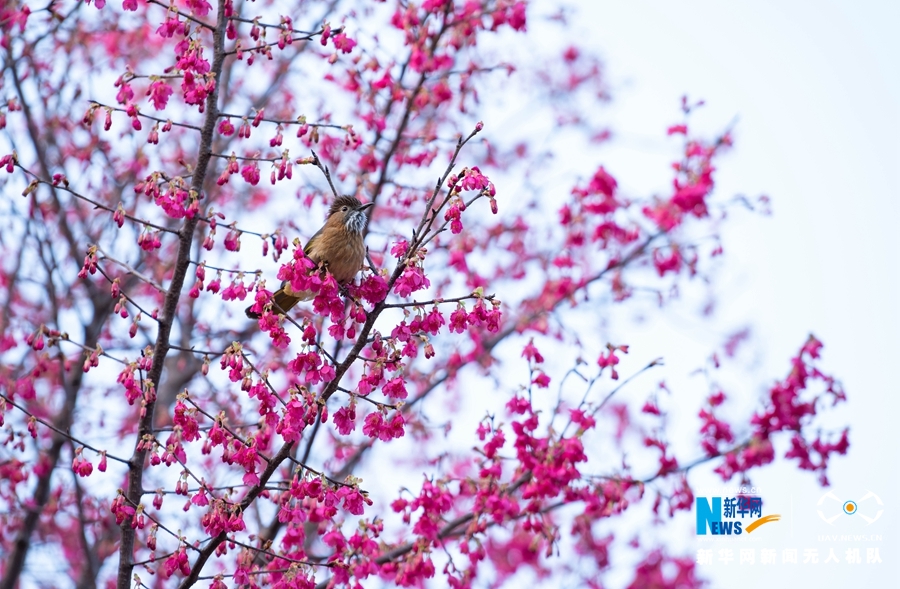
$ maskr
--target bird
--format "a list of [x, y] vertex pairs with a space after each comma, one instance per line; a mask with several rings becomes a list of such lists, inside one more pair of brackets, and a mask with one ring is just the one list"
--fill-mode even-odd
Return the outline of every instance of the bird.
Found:
[[[367, 211], [374, 203], [362, 204], [356, 197], [346, 195], [336, 198], [330, 207], [324, 224], [309, 241], [304, 248], [304, 254], [320, 267], [326, 267], [338, 283], [342, 285], [351, 281], [361, 268], [365, 257], [365, 249], [363, 233], [368, 221]], [[272, 311], [283, 315], [299, 302], [312, 299], [315, 295], [310, 292], [292, 292], [288, 281], [284, 281], [273, 296]], [[247, 318], [258, 319], [261, 314], [251, 311], [252, 305], [246, 309]]]

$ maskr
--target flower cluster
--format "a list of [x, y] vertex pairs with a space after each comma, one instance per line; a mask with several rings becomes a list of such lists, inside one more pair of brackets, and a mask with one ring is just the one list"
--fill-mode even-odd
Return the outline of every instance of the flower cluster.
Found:
[[[834, 405], [847, 399], [838, 381], [822, 372], [812, 364], [818, 357], [822, 344], [811, 335], [798, 354], [791, 360], [792, 368], [787, 378], [774, 384], [769, 390], [763, 409], [751, 418], [751, 435], [749, 441], [740, 448], [725, 455], [723, 464], [715, 469], [726, 480], [737, 474], [774, 461], [775, 455], [771, 439], [778, 432], [791, 432], [791, 447], [784, 457], [796, 459], [801, 469], [819, 472], [820, 483], [828, 485], [826, 471], [829, 459], [834, 454], [846, 454], [849, 447], [848, 430], [843, 430], [836, 442], [825, 442], [820, 432], [811, 443], [804, 437], [803, 432], [827, 399]], [[712, 420], [712, 425], [704, 425], [706, 435], [724, 437], [731, 434], [729, 427]], [[817, 381], [823, 389], [819, 392], [809, 391]], [[708, 441], [705, 446], [709, 451], [715, 446]]]

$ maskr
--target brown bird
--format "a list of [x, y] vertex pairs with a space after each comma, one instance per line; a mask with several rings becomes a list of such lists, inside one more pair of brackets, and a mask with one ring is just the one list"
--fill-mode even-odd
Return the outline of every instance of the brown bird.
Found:
[[[368, 221], [366, 210], [375, 203], [362, 204], [355, 196], [342, 196], [335, 199], [328, 212], [326, 222], [305, 246], [304, 253], [313, 262], [328, 269], [338, 283], [343, 285], [352, 280], [360, 269], [365, 258], [365, 248], [363, 238], [363, 231]], [[286, 280], [273, 295], [272, 311], [283, 315], [299, 302], [313, 299], [313, 292], [292, 292], [289, 284]], [[246, 315], [252, 319], [257, 319], [261, 316], [247, 308]]]

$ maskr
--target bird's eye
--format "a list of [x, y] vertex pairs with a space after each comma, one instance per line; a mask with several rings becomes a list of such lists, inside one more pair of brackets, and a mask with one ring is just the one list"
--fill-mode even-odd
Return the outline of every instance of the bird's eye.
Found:
[[344, 212], [345, 212], [349, 209], [348, 208], [347, 206], [343, 206], [341, 210]]

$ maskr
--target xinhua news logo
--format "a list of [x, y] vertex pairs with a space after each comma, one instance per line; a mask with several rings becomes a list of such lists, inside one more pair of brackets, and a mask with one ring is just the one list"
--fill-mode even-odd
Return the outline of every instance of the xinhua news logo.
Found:
[[734, 497], [695, 497], [696, 519], [696, 535], [706, 535], [708, 531], [713, 535], [740, 535], [745, 532], [750, 533], [766, 523], [778, 521], [782, 518], [779, 514], [763, 515], [763, 503], [761, 497], [751, 496], [738, 496]]

